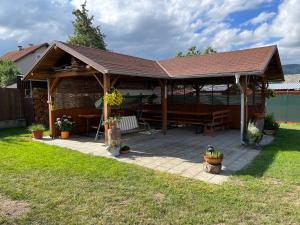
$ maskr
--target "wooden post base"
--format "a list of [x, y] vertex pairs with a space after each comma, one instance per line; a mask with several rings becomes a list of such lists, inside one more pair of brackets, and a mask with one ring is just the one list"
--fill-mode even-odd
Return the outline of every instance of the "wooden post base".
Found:
[[204, 167], [204, 171], [208, 173], [217, 174], [221, 173], [222, 169], [222, 164], [214, 165], [210, 164], [206, 162], [204, 162], [203, 167]]

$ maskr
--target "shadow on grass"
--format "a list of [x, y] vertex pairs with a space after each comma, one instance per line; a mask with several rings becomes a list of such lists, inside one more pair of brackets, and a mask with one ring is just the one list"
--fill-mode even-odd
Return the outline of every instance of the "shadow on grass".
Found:
[[274, 162], [274, 160], [279, 152], [293, 152], [295, 151], [300, 152], [300, 130], [285, 128], [280, 128], [275, 138], [274, 142], [269, 145], [265, 146], [261, 152], [254, 160], [249, 166], [240, 171], [235, 174], [238, 175], [246, 175], [256, 177], [262, 177], [269, 168]]

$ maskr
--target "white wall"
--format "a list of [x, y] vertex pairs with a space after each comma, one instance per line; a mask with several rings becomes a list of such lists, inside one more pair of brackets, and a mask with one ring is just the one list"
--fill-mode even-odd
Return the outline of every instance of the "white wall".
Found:
[[42, 47], [33, 52], [22, 58], [15, 63], [22, 75], [25, 75], [27, 72], [38, 59], [38, 56], [41, 56], [47, 48], [48, 47], [44, 47], [46, 46]]

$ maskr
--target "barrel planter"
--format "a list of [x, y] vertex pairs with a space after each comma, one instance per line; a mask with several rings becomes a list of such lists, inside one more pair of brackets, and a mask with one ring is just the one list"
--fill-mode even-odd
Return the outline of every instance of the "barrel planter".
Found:
[[34, 130], [33, 132], [32, 130], [32, 135], [34, 139], [42, 139], [43, 137], [43, 130]]

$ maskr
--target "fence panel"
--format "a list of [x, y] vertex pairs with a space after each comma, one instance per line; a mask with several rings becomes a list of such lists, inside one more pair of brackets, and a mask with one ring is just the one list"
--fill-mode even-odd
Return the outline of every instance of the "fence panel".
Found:
[[21, 95], [19, 90], [17, 89], [0, 88], [0, 121], [5, 120], [13, 120], [20, 119], [24, 118], [23, 109], [23, 105]]
[[290, 122], [300, 122], [300, 95], [297, 95], [289, 94], [287, 95], [279, 95], [274, 98], [270, 98], [267, 102], [267, 112], [269, 113], [273, 113], [277, 121]]

